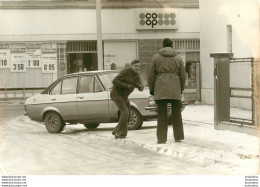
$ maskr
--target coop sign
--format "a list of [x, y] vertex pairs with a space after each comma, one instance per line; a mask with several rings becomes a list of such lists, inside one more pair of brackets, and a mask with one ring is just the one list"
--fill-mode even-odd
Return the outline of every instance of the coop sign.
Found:
[[149, 30], [168, 29], [178, 29], [177, 12], [175, 11], [168, 11], [166, 12], [162, 10], [163, 11], [136, 11], [136, 29], [139, 30]]

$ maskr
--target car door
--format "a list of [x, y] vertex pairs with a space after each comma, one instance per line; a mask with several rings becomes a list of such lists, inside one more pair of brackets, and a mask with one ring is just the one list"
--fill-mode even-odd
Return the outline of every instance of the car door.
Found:
[[72, 78], [67, 78], [60, 81], [50, 92], [50, 98], [51, 106], [57, 109], [61, 115], [64, 120], [78, 120], [77, 108], [76, 101], [76, 95], [77, 81], [78, 77], [70, 77]]
[[96, 77], [93, 75], [85, 75], [87, 76], [83, 76], [79, 77], [79, 81], [77, 97], [77, 104], [79, 119], [85, 121], [93, 121], [100, 122], [104, 119], [108, 119], [109, 117], [108, 102], [108, 93], [110, 92], [103, 90], [103, 89], [100, 84]]

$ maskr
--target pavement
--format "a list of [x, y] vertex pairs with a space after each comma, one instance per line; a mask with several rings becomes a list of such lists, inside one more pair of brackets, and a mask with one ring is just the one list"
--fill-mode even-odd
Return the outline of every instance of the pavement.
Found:
[[[259, 138], [255, 136], [230, 131], [216, 130], [214, 128], [214, 106], [210, 105], [204, 105], [200, 103], [196, 103], [192, 105], [188, 105], [182, 113], [184, 125], [185, 139], [180, 142], [175, 142], [173, 136], [173, 130], [170, 124], [168, 128], [168, 139], [166, 144], [157, 144], [156, 133], [156, 120], [150, 121], [145, 121], [141, 129], [137, 130], [128, 131], [128, 136], [124, 139], [115, 139], [111, 133], [116, 124], [115, 123], [105, 124], [101, 124], [97, 129], [88, 131], [90, 136], [101, 139], [118, 142], [121, 144], [128, 144], [135, 145], [147, 150], [187, 162], [207, 168], [215, 169], [217, 174], [232, 175], [259, 175]], [[8, 101], [0, 101], [0, 105], [20, 105], [25, 102], [22, 100], [12, 100]], [[86, 128], [82, 125], [76, 125], [78, 126], [65, 127], [65, 131], [71, 128]]]

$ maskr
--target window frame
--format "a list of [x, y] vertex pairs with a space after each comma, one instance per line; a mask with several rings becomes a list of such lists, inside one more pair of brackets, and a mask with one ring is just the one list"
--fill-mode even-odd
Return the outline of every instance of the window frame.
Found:
[[78, 76], [76, 77], [69, 77], [62, 79], [61, 90], [60, 96], [61, 95], [69, 95], [67, 94], [62, 94], [63, 86], [64, 80], [72, 79], [76, 78], [77, 80], [76, 79], [76, 84], [77, 84], [75, 88], [75, 93], [69, 93], [72, 94], [77, 94], [78, 80]]
[[[88, 75], [83, 75], [79, 76], [78, 80], [77, 89], [77, 94], [81, 94], [92, 93], [97, 93], [99, 92], [95, 90], [96, 85], [96, 81], [97, 82], [102, 90], [103, 91], [99, 91], [102, 92], [106, 89], [104, 89], [102, 84], [101, 84], [99, 79], [98, 79], [97, 75], [90, 74]], [[79, 93], [80, 87], [80, 82], [81, 78], [82, 78], [85, 77], [90, 77], [94, 78], [93, 88], [93, 92], [91, 92]]]
[[[61, 85], [61, 90], [62, 92], [63, 80], [74, 78], [76, 78], [77, 79], [76, 84], [77, 84], [76, 87], [76, 93], [74, 94], [77, 94], [78, 90], [77, 91], [78, 85], [79, 76], [71, 76], [69, 77], [65, 77], [57, 79], [49, 89], [48, 94], [49, 95], [53, 95], [51, 93], [56, 86], [61, 82], [62, 82]], [[61, 93], [58, 95], [63, 95]], [[66, 95], [65, 93], [64, 95]]]

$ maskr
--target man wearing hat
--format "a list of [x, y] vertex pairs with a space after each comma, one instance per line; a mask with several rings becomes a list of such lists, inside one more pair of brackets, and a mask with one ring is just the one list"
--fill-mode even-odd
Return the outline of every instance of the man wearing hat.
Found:
[[113, 85], [112, 89], [110, 93], [110, 96], [112, 100], [120, 110], [120, 118], [118, 124], [114, 129], [112, 133], [115, 137], [116, 138], [124, 138], [127, 136], [128, 126], [128, 122], [130, 118], [130, 102], [128, 98], [129, 95], [133, 92], [134, 88], [138, 88], [139, 91], [143, 91], [144, 87], [141, 81], [140, 77], [138, 73], [139, 70], [141, 65], [139, 60], [138, 59], [134, 59], [131, 63], [130, 67], [124, 69], [115, 77], [113, 81], [112, 80]]

